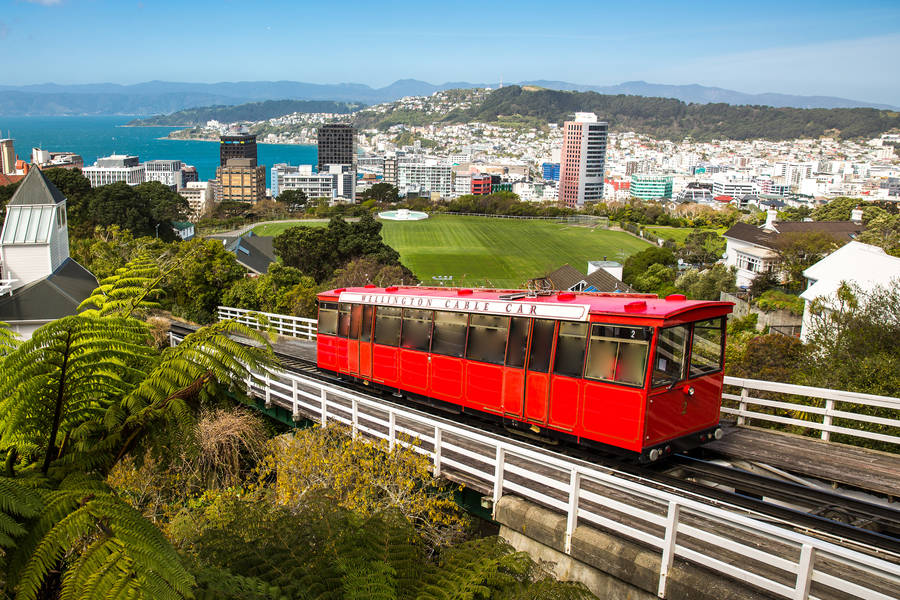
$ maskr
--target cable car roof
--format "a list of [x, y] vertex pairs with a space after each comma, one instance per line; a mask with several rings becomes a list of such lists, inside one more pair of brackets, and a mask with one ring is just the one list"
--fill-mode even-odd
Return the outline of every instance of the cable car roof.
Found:
[[367, 286], [335, 289], [318, 294], [319, 299], [351, 303], [479, 313], [586, 321], [590, 314], [614, 315], [666, 319], [701, 308], [722, 308], [721, 315], [729, 313], [734, 303], [702, 300], [688, 300], [682, 295], [675, 294], [662, 299], [653, 294], [577, 292], [555, 292], [531, 296], [527, 290], [470, 289], [464, 288], [397, 286], [383, 288]]

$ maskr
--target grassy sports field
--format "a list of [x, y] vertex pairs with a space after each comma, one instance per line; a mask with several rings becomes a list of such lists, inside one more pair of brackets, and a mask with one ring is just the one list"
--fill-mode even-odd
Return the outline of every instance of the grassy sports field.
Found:
[[[661, 238], [673, 240], [677, 243], [682, 244], [691, 232], [697, 231], [697, 229], [691, 228], [681, 228], [666, 226], [647, 226], [646, 229], [657, 236]], [[710, 231], [715, 231], [721, 235], [726, 229], [722, 228], [720, 229], [707, 229]]]
[[[402, 261], [425, 283], [433, 283], [432, 277], [452, 275], [454, 285], [513, 287], [521, 286], [525, 281], [568, 263], [585, 273], [588, 260], [620, 260], [647, 247], [648, 243], [622, 232], [559, 224], [550, 221], [438, 215], [425, 220], [405, 222], [383, 221], [382, 233], [386, 242], [400, 252]], [[276, 235], [293, 224], [285, 223], [260, 227], [254, 230], [258, 235]]]

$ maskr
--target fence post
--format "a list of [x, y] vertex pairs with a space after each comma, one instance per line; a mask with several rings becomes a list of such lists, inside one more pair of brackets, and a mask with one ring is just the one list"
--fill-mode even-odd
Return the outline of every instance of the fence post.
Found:
[[264, 396], [265, 400], [265, 408], [267, 409], [271, 408], [272, 401], [271, 400], [270, 372], [266, 371], [264, 382], [265, 386]]
[[747, 404], [746, 400], [748, 397], [748, 391], [746, 387], [742, 387], [741, 392], [741, 399], [739, 405], [739, 412], [742, 413], [738, 415], [737, 421], [737, 425], [741, 426], [746, 424], [746, 419], [743, 414], [746, 410]]
[[826, 412], [823, 418], [823, 429], [821, 433], [821, 439], [825, 441], [830, 441], [830, 431], [825, 428], [832, 426], [833, 420], [832, 413], [835, 407], [835, 402], [832, 398], [826, 400], [825, 408]]
[[396, 416], [394, 410], [389, 410], [389, 448], [392, 452], [395, 446], [396, 424]]
[[292, 393], [291, 398], [293, 414], [295, 415], [299, 415], [299, 407], [298, 388], [298, 384], [297, 380], [292, 377], [291, 380]]
[[815, 555], [815, 548], [809, 544], [803, 544], [799, 561], [798, 566], [799, 567], [793, 596], [794, 600], [806, 600], [809, 595], [811, 585]]
[[327, 395], [326, 391], [323, 387], [320, 391], [321, 406], [321, 410], [320, 423], [323, 429], [327, 427]]
[[570, 475], [569, 498], [569, 502], [565, 543], [565, 553], [571, 554], [572, 538], [574, 531], [577, 526], [578, 519], [580, 487], [581, 483], [581, 476], [579, 472], [573, 468]]
[[665, 536], [663, 546], [663, 551], [661, 559], [658, 592], [658, 597], [665, 598], [668, 575], [673, 565], [674, 561], [676, 546], [678, 521], [680, 516], [680, 506], [676, 501], [670, 500], [668, 506], [668, 510], [666, 522]]
[[439, 426], [435, 426], [434, 437], [434, 466], [433, 471], [434, 477], [439, 477], [441, 474], [441, 455], [442, 435], [442, 431]]
[[495, 471], [495, 477], [492, 498], [492, 517], [496, 517], [496, 508], [499, 501], [502, 496], [503, 484], [503, 479], [505, 463], [505, 452], [502, 446], [498, 445], [496, 450]]

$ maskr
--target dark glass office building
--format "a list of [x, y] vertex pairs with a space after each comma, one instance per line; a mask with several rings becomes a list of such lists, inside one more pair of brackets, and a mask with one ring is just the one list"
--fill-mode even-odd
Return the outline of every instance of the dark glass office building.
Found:
[[247, 133], [230, 133], [225, 135], [220, 136], [220, 166], [225, 167], [229, 159], [250, 159], [254, 168], [257, 164], [257, 144], [255, 135]]
[[349, 124], [339, 123], [322, 125], [317, 131], [318, 145], [318, 172], [325, 172], [328, 164], [350, 165], [355, 177], [357, 166], [357, 128]]

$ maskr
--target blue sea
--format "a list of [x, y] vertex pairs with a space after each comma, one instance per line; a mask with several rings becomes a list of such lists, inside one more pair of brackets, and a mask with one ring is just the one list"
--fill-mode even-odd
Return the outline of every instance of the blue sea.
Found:
[[[82, 156], [86, 166], [93, 164], [97, 158], [115, 153], [137, 155], [143, 161], [159, 159], [180, 160], [197, 168], [201, 180], [213, 179], [219, 160], [219, 145], [215, 142], [161, 139], [176, 127], [123, 127], [134, 117], [122, 116], [89, 116], [85, 117], [0, 117], [0, 137], [11, 137], [15, 139], [15, 149], [19, 157], [30, 162], [32, 146], [51, 151], [72, 151]], [[270, 186], [270, 167], [276, 163], [303, 164], [317, 164], [317, 148], [313, 145], [258, 144], [258, 163], [266, 166], [267, 186]]]

